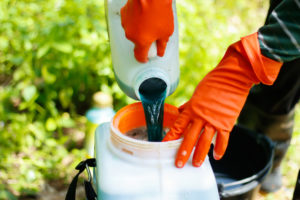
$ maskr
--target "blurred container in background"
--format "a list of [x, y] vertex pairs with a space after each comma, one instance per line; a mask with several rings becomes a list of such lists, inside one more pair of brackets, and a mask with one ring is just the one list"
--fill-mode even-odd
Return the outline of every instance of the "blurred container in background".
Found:
[[85, 149], [87, 150], [87, 154], [91, 157], [95, 156], [94, 155], [94, 134], [97, 127], [99, 125], [106, 122], [110, 122], [116, 112], [113, 109], [113, 99], [110, 95], [103, 92], [96, 92], [93, 96], [93, 107], [88, 110], [86, 114], [87, 122], [87, 126], [86, 131], [87, 129], [85, 140]]

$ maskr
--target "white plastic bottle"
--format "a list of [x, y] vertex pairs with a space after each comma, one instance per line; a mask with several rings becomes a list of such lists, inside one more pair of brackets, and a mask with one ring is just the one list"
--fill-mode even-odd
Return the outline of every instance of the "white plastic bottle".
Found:
[[[129, 120], [136, 116], [142, 116], [142, 104], [131, 104], [128, 109], [123, 109], [117, 112], [111, 123], [104, 123], [98, 127], [95, 134], [96, 169], [94, 179], [96, 183], [98, 198], [102, 200], [218, 200], [219, 198], [216, 181], [208, 158], [207, 157], [201, 167], [197, 168], [192, 166], [191, 160], [189, 160], [185, 167], [180, 169], [175, 167], [174, 163], [176, 153], [183, 139], [167, 142], [151, 142], [138, 140], [125, 136], [120, 130], [130, 129], [135, 126], [140, 125], [141, 120]], [[165, 115], [170, 123], [176, 119], [176, 114], [170, 105], [166, 105], [165, 110]]]
[[134, 56], [134, 44], [125, 37], [125, 33], [123, 28], [121, 25], [120, 10], [128, 0], [105, 0], [106, 4], [106, 11], [107, 21], [110, 43], [112, 60], [115, 76], [119, 86], [128, 96], [134, 99], [140, 99], [139, 96], [138, 89], [142, 82], [150, 78], [160, 78], [167, 84], [166, 93], [166, 97], [173, 93], [177, 86], [179, 81], [179, 61], [178, 38], [178, 28], [176, 8], [176, 1], [173, 0], [174, 26], [174, 31], [167, 44], [164, 57], [160, 57], [156, 55], [156, 44], [153, 42], [148, 55], [149, 61], [146, 63], [139, 63]]

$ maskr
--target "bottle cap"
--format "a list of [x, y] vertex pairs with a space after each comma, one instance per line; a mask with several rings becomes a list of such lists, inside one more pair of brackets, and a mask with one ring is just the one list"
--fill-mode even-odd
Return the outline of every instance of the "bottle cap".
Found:
[[113, 100], [112, 96], [106, 93], [102, 92], [96, 92], [93, 96], [93, 104], [97, 107], [103, 108], [104, 107], [112, 107], [113, 101]]

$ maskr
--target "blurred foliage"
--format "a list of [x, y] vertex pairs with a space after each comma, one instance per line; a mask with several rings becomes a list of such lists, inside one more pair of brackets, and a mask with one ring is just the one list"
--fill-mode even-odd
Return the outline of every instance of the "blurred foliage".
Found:
[[[84, 136], [86, 120], [83, 115], [91, 105], [92, 94], [100, 90], [110, 94], [114, 99], [114, 105], [115, 111], [133, 101], [122, 93], [114, 80], [104, 15], [104, 0], [0, 0], [0, 7], [0, 142], [0, 199], [14, 199], [19, 195], [36, 194], [47, 181], [59, 180], [63, 183], [69, 183], [76, 164], [85, 157], [85, 153], [78, 141]], [[180, 37], [180, 51], [181, 77], [179, 86], [175, 93], [167, 99], [168, 103], [179, 105], [186, 101], [191, 95], [196, 85], [207, 72], [215, 66], [225, 52], [227, 46], [241, 37], [255, 31], [263, 24], [267, 6], [266, 1], [262, 0], [249, 1], [213, 0], [183, 0], [177, 2]]]
[[[104, 18], [103, 1], [85, 1], [77, 0], [73, 1], [53, 0], [41, 1], [17, 0], [1, 0], [0, 5], [0, 139], [0, 199], [9, 193], [1, 192], [5, 187], [15, 194], [26, 193], [35, 193], [43, 183], [44, 180], [59, 179], [65, 180], [68, 175], [67, 170], [73, 170], [76, 163], [84, 158], [85, 154], [82, 150], [78, 150], [72, 139], [78, 134], [78, 129], [85, 129], [79, 125], [85, 123], [82, 116], [90, 106], [92, 94], [100, 89], [114, 96], [116, 106], [120, 107], [126, 103], [126, 98], [116, 84], [111, 66], [109, 46]], [[68, 166], [71, 162], [73, 167]]]

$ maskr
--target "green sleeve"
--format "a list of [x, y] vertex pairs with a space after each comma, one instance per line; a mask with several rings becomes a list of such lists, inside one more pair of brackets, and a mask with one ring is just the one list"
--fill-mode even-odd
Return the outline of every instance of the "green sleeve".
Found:
[[265, 56], [278, 61], [285, 62], [294, 60], [300, 57], [300, 0], [282, 0], [281, 4], [278, 4], [268, 17], [265, 25], [259, 29], [258, 33], [258, 37], [262, 54]]

